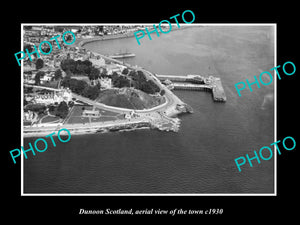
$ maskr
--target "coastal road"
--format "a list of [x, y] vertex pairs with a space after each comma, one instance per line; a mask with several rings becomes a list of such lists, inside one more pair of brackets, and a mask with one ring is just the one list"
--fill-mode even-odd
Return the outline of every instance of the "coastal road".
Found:
[[[165, 90], [166, 92], [165, 96], [166, 102], [158, 106], [154, 107], [150, 109], [140, 110], [129, 109], [117, 107], [109, 106], [95, 101], [72, 92], [72, 97], [73, 97], [83, 102], [101, 109], [114, 112], [123, 114], [132, 112], [133, 111], [138, 114], [143, 115], [147, 114], [149, 117], [149, 113], [155, 113], [158, 111], [163, 111], [169, 107], [174, 105], [174, 100], [173, 100], [169, 90], [165, 87], [168, 90]], [[58, 89], [36, 85], [24, 84], [24, 86], [31, 87], [48, 90], [55, 91], [60, 91], [63, 89]]]
[[[167, 104], [159, 109], [160, 111], [165, 112], [168, 116], [168, 110], [170, 110], [174, 112], [175, 113], [177, 104], [178, 105], [181, 105], [186, 104], [180, 100], [175, 94], [164, 85], [160, 82], [160, 81], [155, 75], [148, 71], [142, 68], [140, 68], [141, 71], [159, 87], [159, 88], [164, 90], [165, 92], [164, 96], [165, 96], [167, 100]], [[171, 114], [173, 114], [172, 112]]]
[[[155, 113], [155, 115], [158, 111], [163, 112], [167, 115], [173, 115], [178, 113], [178, 110], [176, 108], [177, 105], [182, 105], [184, 104], [176, 95], [160, 82], [160, 81], [155, 75], [143, 68], [139, 67], [133, 67], [130, 65], [126, 65], [129, 69], [134, 70], [140, 70], [144, 73], [147, 78], [148, 79], [152, 80], [160, 89], [165, 90], [165, 92], [164, 96], [166, 100], [166, 102], [158, 106], [154, 107], [150, 109], [141, 110], [137, 110], [115, 107], [106, 105], [92, 100], [76, 94], [72, 92], [72, 96], [77, 99], [86, 103], [102, 109], [118, 113], [128, 113], [132, 111], [136, 112], [136, 113], [142, 115], [140, 116], [147, 114], [148, 117], [150, 112], [151, 113]], [[118, 64], [123, 64], [121, 61], [114, 59], [108, 57], [98, 53], [94, 54], [99, 55], [105, 59]], [[55, 91], [59, 91], [62, 89], [56, 89], [47, 87], [32, 85], [25, 84], [23, 85], [49, 90]]]
[[[161, 89], [165, 90], [165, 96], [167, 103], [168, 104], [165, 104], [160, 107], [147, 110], [145, 110], [145, 113], [156, 112], [158, 111], [165, 112], [168, 116], [169, 112], [168, 114], [169, 111], [171, 115], [176, 114], [179, 112], [175, 109], [178, 104], [181, 105], [185, 104], [185, 103], [181, 101], [178, 97], [165, 86], [161, 83], [159, 79], [153, 74], [145, 69], [141, 67], [134, 67], [128, 64], [125, 64], [126, 67], [131, 70], [140, 70], [145, 74], [147, 78], [155, 82], [156, 85]], [[93, 52], [94, 55], [99, 56], [104, 59], [110, 62], [112, 62], [120, 65], [124, 65], [124, 63], [116, 59], [113, 59], [107, 56], [103, 55], [102, 54]], [[81, 47], [89, 40], [83, 40], [77, 45]], [[138, 113], [144, 113], [139, 111], [138, 111]]]

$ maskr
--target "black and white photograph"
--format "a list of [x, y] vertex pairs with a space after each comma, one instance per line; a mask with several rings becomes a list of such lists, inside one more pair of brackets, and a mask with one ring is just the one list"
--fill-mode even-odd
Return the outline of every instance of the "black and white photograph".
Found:
[[[297, 39], [295, 14], [291, 5], [276, 6], [278, 11], [255, 3], [241, 3], [231, 8], [226, 1], [226, 7], [214, 3], [209, 7], [201, 4], [197, 7], [179, 6], [174, 2], [166, 7], [154, 4], [147, 6], [141, 2], [134, 7], [129, 4], [123, 7], [118, 3], [109, 7], [100, 2], [94, 6], [90, 3], [76, 3], [76, 9], [72, 9], [70, 1], [65, 9], [62, 3], [52, 3], [46, 7], [41, 3], [37, 4], [40, 10], [33, 12], [34, 3], [27, 4], [18, 15], [8, 15], [4, 20], [3, 47], [2, 106], [3, 135], [2, 142], [6, 168], [4, 185], [6, 194], [4, 215], [13, 219], [17, 214], [31, 223], [47, 221], [77, 221], [102, 223], [104, 218], [142, 218], [175, 219], [184, 218], [186, 224], [190, 218], [201, 223], [212, 222], [216, 219], [222, 222], [241, 223], [242, 219], [255, 222], [274, 219], [284, 219], [288, 221], [297, 214], [297, 206], [293, 202], [297, 195], [297, 112]], [[288, 13], [281, 12], [288, 8]]]
[[[267, 160], [257, 158], [245, 161], [247, 153], [250, 158], [255, 157], [253, 150], [269, 145], [274, 142], [274, 84], [270, 69], [275, 67], [275, 48], [276, 24], [182, 24], [166, 23], [159, 26], [148, 24], [52, 25], [23, 24], [23, 47], [28, 54], [23, 60], [23, 126], [24, 148], [27, 159], [24, 158], [23, 179], [24, 194], [211, 194], [275, 194], [274, 158]], [[271, 154], [265, 149], [261, 154], [266, 158]], [[59, 137], [64, 134], [61, 139], [70, 141], [61, 142]], [[234, 83], [242, 83], [235, 88]], [[32, 144], [33, 150], [27, 151]], [[68, 129], [68, 133], [59, 129]], [[35, 49], [39, 49], [36, 53], [32, 53]]]

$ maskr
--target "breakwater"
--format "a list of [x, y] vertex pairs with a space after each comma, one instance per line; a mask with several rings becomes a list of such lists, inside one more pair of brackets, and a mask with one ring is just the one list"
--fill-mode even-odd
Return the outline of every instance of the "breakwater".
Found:
[[[206, 76], [196, 75], [188, 75], [184, 76], [180, 75], [156, 75], [157, 78], [165, 83], [172, 89], [186, 90], [207, 91], [212, 92], [213, 97], [214, 101], [219, 102], [224, 102], [226, 101], [226, 97], [220, 78], [212, 76], [204, 77]], [[173, 83], [172, 81], [177, 81]]]
[[94, 133], [103, 133], [113, 131], [117, 131], [134, 129], [143, 128], [151, 128], [152, 126], [150, 122], [148, 121], [144, 121], [138, 120], [140, 121], [120, 121], [117, 123], [95, 123], [83, 125], [84, 124], [60, 124], [56, 126], [48, 127], [25, 127], [23, 132], [24, 136], [24, 137], [41, 136], [54, 132], [58, 130], [62, 127], [68, 129], [71, 133], [73, 135], [79, 134]]
[[[47, 135], [50, 133], [57, 131], [62, 128], [68, 129], [72, 135], [79, 135], [89, 133], [101, 133], [121, 131], [128, 131], [138, 129], [157, 129], [163, 131], [172, 131], [176, 132], [179, 130], [180, 122], [179, 118], [171, 118], [165, 117], [162, 119], [152, 118], [133, 121], [120, 121], [109, 123], [108, 122], [104, 123], [95, 123], [83, 125], [84, 124], [58, 124], [57, 126], [35, 127], [24, 127], [23, 134], [24, 137], [38, 137]], [[55, 132], [54, 136], [58, 135]]]

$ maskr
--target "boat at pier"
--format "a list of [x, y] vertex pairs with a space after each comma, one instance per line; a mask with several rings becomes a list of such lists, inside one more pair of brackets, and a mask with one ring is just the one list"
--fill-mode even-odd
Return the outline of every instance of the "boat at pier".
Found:
[[130, 53], [126, 52], [124, 53], [114, 53], [114, 54], [109, 56], [109, 57], [114, 59], [125, 58], [135, 57], [135, 54], [134, 53]]

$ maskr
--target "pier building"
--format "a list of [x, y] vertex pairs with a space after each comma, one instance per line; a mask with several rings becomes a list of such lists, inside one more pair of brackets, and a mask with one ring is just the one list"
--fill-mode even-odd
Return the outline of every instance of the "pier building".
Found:
[[[220, 78], [212, 76], [205, 77], [200, 75], [185, 75], [187, 76], [181, 75], [156, 75], [157, 78], [162, 81], [168, 81], [169, 86], [176, 90], [188, 90], [203, 91], [207, 91], [212, 92], [212, 94], [214, 101], [219, 102], [225, 102], [226, 100], [226, 96]], [[169, 81], [173, 82], [171, 86]]]

